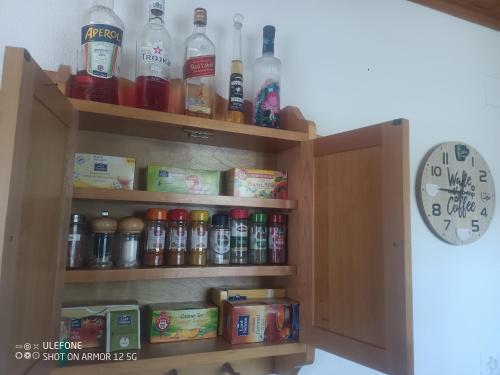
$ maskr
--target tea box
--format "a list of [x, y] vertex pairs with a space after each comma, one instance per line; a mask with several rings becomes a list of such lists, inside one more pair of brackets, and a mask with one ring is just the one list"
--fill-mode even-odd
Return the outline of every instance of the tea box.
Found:
[[179, 341], [212, 338], [217, 337], [218, 309], [216, 306], [200, 302], [194, 302], [190, 303], [177, 303], [155, 304], [147, 305], [145, 309], [147, 335], [150, 343], [175, 342]]
[[192, 169], [174, 168], [165, 166], [149, 165], [146, 171], [147, 191], [156, 192], [163, 192], [189, 194], [206, 195], [219, 195], [220, 189], [220, 179], [221, 175], [219, 171], [215, 171]]
[[241, 197], [269, 198], [278, 199], [287, 199], [288, 195], [288, 185], [287, 172], [266, 170], [252, 169], [235, 168], [225, 172], [225, 179], [224, 188], [225, 194], [232, 196]]
[[212, 288], [211, 293], [211, 302], [219, 307], [219, 326], [218, 331], [219, 335], [222, 335], [224, 318], [223, 302], [227, 300], [232, 301], [241, 301], [249, 299], [278, 298], [283, 298], [287, 295], [285, 289], [234, 289], [226, 287], [221, 287], [219, 288]]
[[132, 158], [100, 155], [75, 153], [73, 183], [74, 187], [83, 188], [89, 187], [96, 188], [121, 189], [132, 190], [134, 183], [135, 167], [136, 161]]
[[231, 301], [228, 300], [223, 302], [224, 318], [223, 335], [226, 340], [233, 344], [263, 342], [280, 342], [288, 340], [296, 340], [299, 336], [299, 303], [288, 299], [257, 299], [255, 300]]
[[125, 350], [140, 349], [140, 312], [138, 306], [123, 306], [122, 308], [118, 308], [107, 311], [106, 320], [106, 352], [112, 352]]

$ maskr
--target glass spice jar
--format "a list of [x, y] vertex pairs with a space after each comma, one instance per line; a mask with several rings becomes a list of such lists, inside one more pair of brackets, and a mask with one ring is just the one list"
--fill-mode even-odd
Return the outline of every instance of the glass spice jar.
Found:
[[72, 214], [70, 220], [69, 232], [68, 239], [67, 260], [66, 269], [80, 268], [83, 264], [83, 260], [84, 256], [83, 251], [85, 244], [85, 229], [86, 219], [85, 215], [77, 214]]
[[167, 261], [167, 265], [177, 266], [181, 266], [185, 264], [185, 256], [187, 249], [187, 227], [189, 214], [187, 210], [181, 209], [175, 209], [170, 211], [169, 215], [168, 232]]
[[250, 215], [250, 235], [249, 233], [250, 241], [250, 264], [266, 264], [267, 260], [267, 214], [263, 213], [254, 213]]
[[230, 211], [231, 224], [230, 225], [231, 229], [230, 246], [230, 264], [248, 264], [248, 209], [234, 209]]
[[273, 264], [286, 264], [287, 260], [287, 216], [282, 214], [273, 214], [269, 217], [268, 240], [268, 263]]
[[143, 264], [147, 266], [156, 267], [163, 265], [166, 240], [166, 226], [168, 214], [166, 209], [156, 208], [149, 208], [146, 212], [146, 223], [144, 249]]
[[230, 260], [230, 239], [229, 218], [227, 214], [214, 214], [212, 217], [212, 225], [210, 233], [209, 258], [209, 262], [216, 265], [229, 264]]
[[191, 223], [190, 230], [190, 240], [189, 263], [190, 265], [199, 266], [204, 266], [207, 264], [208, 242], [208, 230], [209, 212], [201, 210], [194, 210], [190, 212], [190, 219]]
[[138, 254], [139, 256], [139, 246], [141, 237], [141, 233], [144, 228], [144, 223], [142, 219], [134, 217], [127, 217], [119, 221], [118, 229], [120, 233], [120, 251], [117, 266], [123, 268], [130, 268], [137, 267], [139, 264]]
[[101, 217], [94, 219], [91, 224], [93, 243], [93, 250], [90, 259], [89, 265], [93, 268], [110, 268], [113, 266], [112, 259], [112, 250], [114, 235], [117, 228], [117, 221], [114, 219], [109, 217], [108, 211], [101, 211]]

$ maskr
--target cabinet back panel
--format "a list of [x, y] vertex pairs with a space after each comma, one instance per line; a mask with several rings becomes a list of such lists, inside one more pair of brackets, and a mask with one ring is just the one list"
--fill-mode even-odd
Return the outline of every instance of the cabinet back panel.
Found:
[[322, 156], [315, 158], [315, 195], [314, 202], [315, 214], [314, 285], [314, 302], [313, 325], [326, 330], [383, 348], [385, 344], [384, 331], [384, 288], [381, 187], [381, 151], [379, 146], [365, 149]]

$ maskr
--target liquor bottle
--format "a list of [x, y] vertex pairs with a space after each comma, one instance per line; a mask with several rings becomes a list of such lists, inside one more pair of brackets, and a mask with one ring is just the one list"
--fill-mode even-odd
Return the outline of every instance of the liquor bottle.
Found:
[[215, 69], [215, 46], [205, 33], [207, 21], [207, 13], [205, 9], [201, 8], [196, 8], [194, 14], [194, 29], [192, 34], [186, 39], [186, 47], [184, 69], [185, 112], [187, 114], [200, 117], [212, 118], [214, 110], [214, 91]]
[[136, 106], [140, 108], [162, 111], [168, 111], [170, 70], [171, 62], [171, 38], [164, 24], [165, 0], [149, 0], [149, 18], [148, 22], [142, 31], [137, 41], [136, 52], [136, 73], [135, 90]]
[[244, 123], [244, 109], [243, 86], [243, 69], [241, 45], [241, 33], [243, 17], [241, 14], [235, 14], [233, 20], [234, 31], [233, 42], [233, 56], [231, 66], [231, 72], [229, 85], [228, 106], [228, 121], [240, 123]]
[[74, 81], [73, 96], [77, 98], [114, 104], [118, 104], [118, 80], [124, 29], [123, 21], [113, 12], [114, 0], [93, 0], [93, 6], [84, 14], [81, 32], [81, 45], [78, 51], [77, 74]]
[[255, 93], [253, 103], [253, 121], [255, 125], [275, 128], [279, 128], [280, 94], [281, 61], [274, 56], [274, 49], [275, 27], [268, 25], [263, 28], [263, 55], [255, 61], [254, 76]]

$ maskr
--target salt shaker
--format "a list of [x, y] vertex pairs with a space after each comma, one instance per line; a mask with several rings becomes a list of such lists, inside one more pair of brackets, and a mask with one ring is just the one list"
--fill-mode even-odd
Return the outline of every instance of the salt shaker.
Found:
[[116, 265], [122, 268], [131, 268], [136, 267], [140, 264], [138, 258], [140, 246], [139, 245], [141, 237], [141, 233], [144, 228], [144, 222], [140, 218], [132, 217], [126, 217], [119, 222], [118, 229], [120, 233], [120, 249], [119, 258]]

